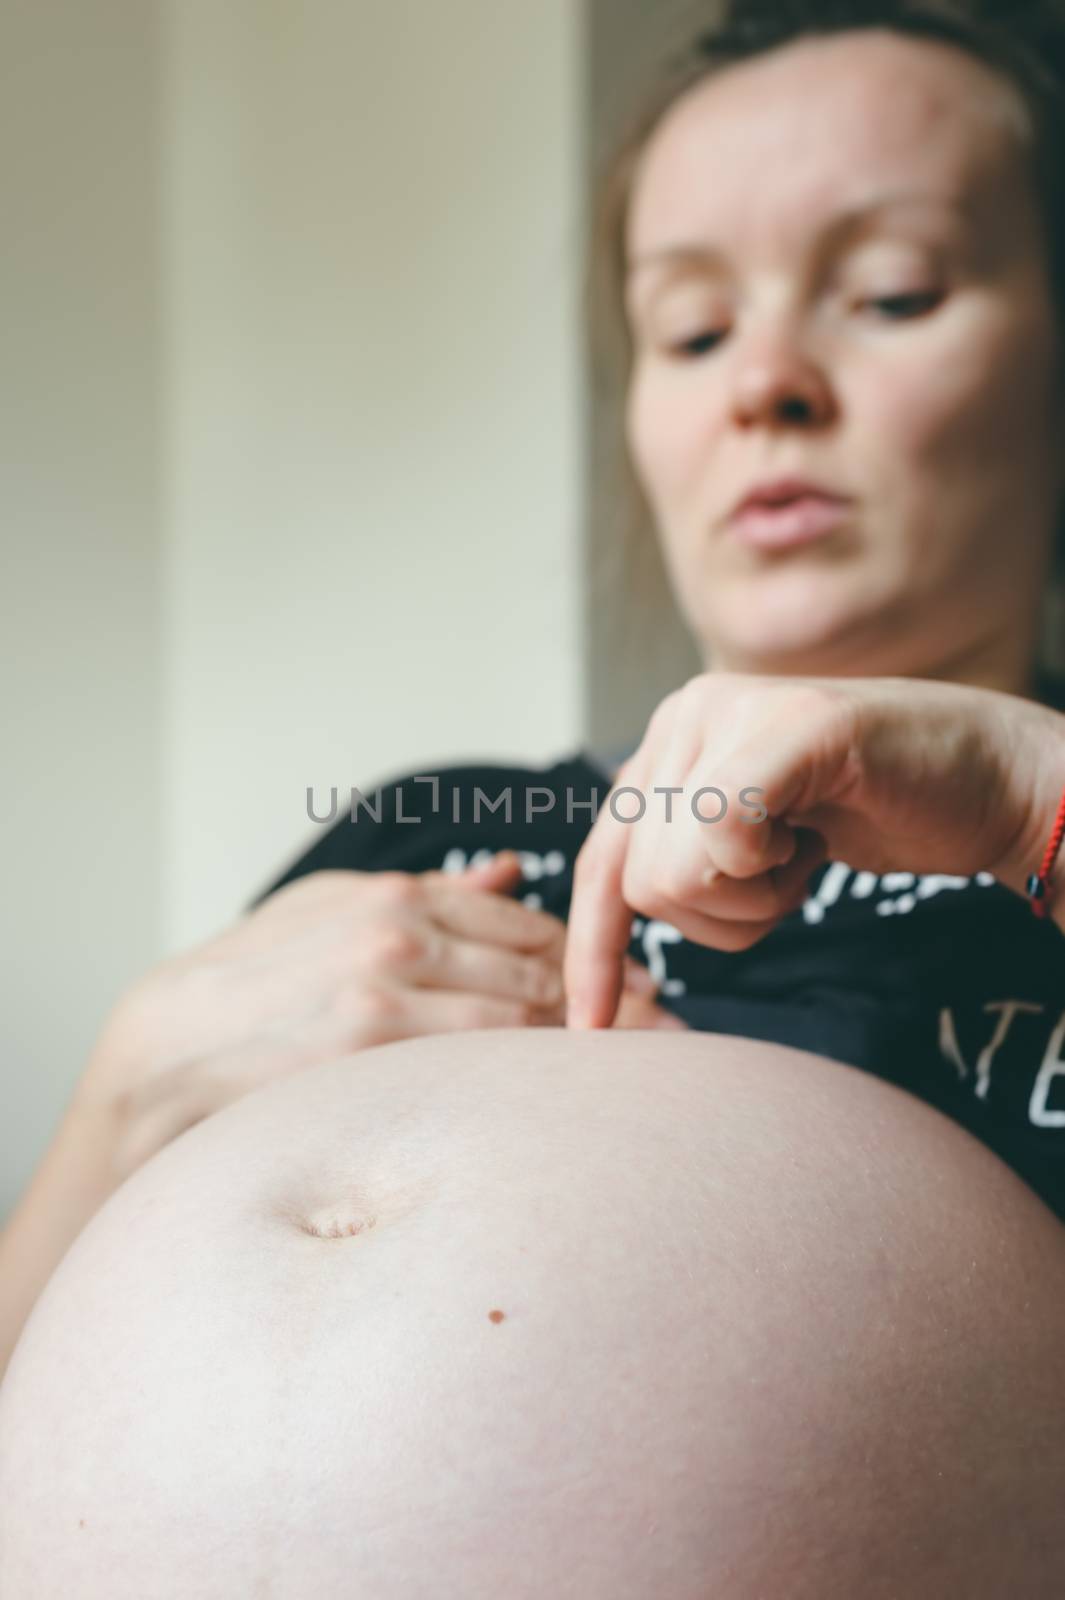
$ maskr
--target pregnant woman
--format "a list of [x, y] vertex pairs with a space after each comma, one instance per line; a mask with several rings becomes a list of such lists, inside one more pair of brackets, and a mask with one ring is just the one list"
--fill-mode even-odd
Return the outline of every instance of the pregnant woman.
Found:
[[[142, 979], [110, 1017], [65, 1122], [0, 1245], [7, 1344], [36, 1300], [0, 1390], [0, 1593], [7, 1597], [579, 1597], [583, 1600], [869, 1600], [1059, 1596], [1065, 1584], [1065, 898], [1053, 867], [1034, 917], [1026, 882], [1040, 867], [1065, 786], [1065, 716], [1038, 651], [1065, 494], [1064, 25], [1052, 7], [826, 4], [740, 5], [690, 52], [620, 152], [604, 186], [599, 258], [625, 324], [626, 448], [706, 670], [666, 699], [621, 767], [580, 752], [545, 771], [466, 768], [399, 779], [356, 824], [342, 817], [231, 931]], [[490, 785], [513, 803], [476, 821], [464, 804]]]

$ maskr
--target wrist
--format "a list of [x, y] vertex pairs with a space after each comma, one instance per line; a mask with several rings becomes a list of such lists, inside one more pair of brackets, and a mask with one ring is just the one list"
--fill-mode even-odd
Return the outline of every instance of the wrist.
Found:
[[[1025, 779], [1025, 810], [1011, 847], [1001, 861], [993, 869], [994, 877], [1028, 900], [1030, 879], [1040, 871], [1065, 789], [1065, 716], [1048, 712], [1053, 721], [1039, 731], [1041, 736], [1030, 760], [1018, 766]], [[1043, 898], [1046, 919], [1054, 921], [1065, 932], [1065, 845], [1064, 841], [1051, 867]]]
[[95, 1165], [98, 1182], [108, 1181], [116, 1189], [138, 1164], [129, 1157], [130, 1148], [138, 1142], [138, 1128], [142, 1120], [143, 1078], [125, 1044], [121, 1027], [110, 1018], [94, 1047], [74, 1091], [57, 1136], [75, 1164], [91, 1169]]
[[116, 1108], [102, 1101], [93, 1101], [75, 1092], [46, 1151], [39, 1173], [54, 1191], [69, 1197], [72, 1207], [82, 1212], [94, 1210], [120, 1185], [126, 1175], [121, 1159], [123, 1137], [121, 1116]]
[[118, 1072], [87, 1078], [76, 1090], [56, 1139], [70, 1155], [72, 1170], [82, 1170], [87, 1181], [108, 1192], [117, 1188], [168, 1141], [168, 1105], [155, 1105], [136, 1080]]
[[[1058, 817], [1065, 792], [1064, 785], [1059, 790], [1047, 841], [1025, 884], [1025, 889], [1033, 914], [1042, 919], [1053, 922], [1065, 933], [1065, 854]], [[1049, 853], [1049, 865], [1044, 867], [1044, 860]]]

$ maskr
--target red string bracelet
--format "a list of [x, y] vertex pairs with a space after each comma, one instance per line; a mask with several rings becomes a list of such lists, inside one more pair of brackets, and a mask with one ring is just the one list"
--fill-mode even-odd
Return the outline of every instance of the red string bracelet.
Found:
[[1038, 873], [1033, 874], [1027, 879], [1026, 888], [1032, 911], [1036, 916], [1045, 918], [1048, 914], [1048, 902], [1046, 896], [1049, 880], [1049, 875], [1065, 833], [1065, 792], [1063, 792], [1053, 829]]

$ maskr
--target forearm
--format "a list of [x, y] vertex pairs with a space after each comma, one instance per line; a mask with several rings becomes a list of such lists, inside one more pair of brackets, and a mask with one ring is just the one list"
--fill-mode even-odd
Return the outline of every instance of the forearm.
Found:
[[0, 1235], [0, 1379], [4, 1372], [24, 1324], [39, 1294], [78, 1233], [120, 1181], [114, 1118], [108, 1110], [76, 1104], [68, 1110], [29, 1185]]

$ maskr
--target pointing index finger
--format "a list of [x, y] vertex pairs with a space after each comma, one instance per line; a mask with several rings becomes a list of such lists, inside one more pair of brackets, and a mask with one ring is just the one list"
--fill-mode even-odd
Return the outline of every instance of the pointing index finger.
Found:
[[616, 1013], [624, 981], [624, 960], [631, 934], [633, 912], [623, 899], [622, 884], [627, 841], [623, 826], [605, 804], [575, 861], [573, 890], [567, 926], [563, 979], [567, 1002], [566, 1025], [572, 1028], [609, 1028]]

